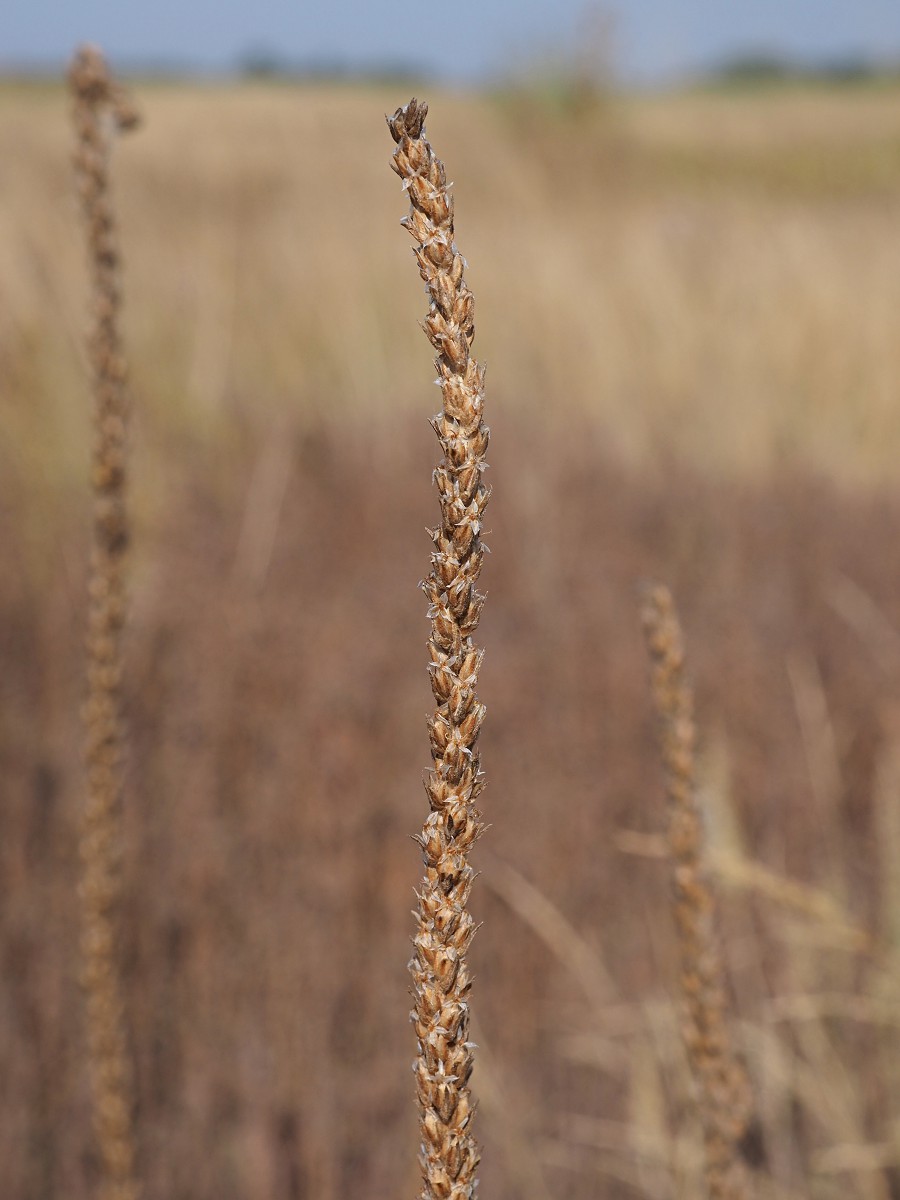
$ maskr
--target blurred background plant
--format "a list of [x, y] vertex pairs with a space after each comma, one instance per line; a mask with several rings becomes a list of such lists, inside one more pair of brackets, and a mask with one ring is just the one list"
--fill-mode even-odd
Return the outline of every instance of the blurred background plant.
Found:
[[573, 28], [555, 42], [543, 38], [538, 48], [526, 44], [513, 51], [508, 58], [503, 80], [498, 89], [498, 98], [522, 121], [539, 114], [555, 116], [571, 121], [583, 120], [607, 109], [611, 103], [618, 87], [616, 34], [618, 17], [613, 9], [601, 4], [589, 4], [579, 12]]

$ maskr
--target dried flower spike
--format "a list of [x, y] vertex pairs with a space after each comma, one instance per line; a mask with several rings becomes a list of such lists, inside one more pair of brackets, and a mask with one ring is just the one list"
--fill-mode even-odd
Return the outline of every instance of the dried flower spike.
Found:
[[387, 120], [397, 146], [392, 163], [409, 196], [412, 209], [403, 223], [416, 241], [415, 256], [431, 303], [423, 326], [436, 352], [435, 362], [443, 397], [443, 410], [433, 421], [444, 455], [435, 473], [442, 521], [431, 533], [434, 545], [431, 572], [422, 585], [429, 600], [431, 684], [437, 707], [429, 722], [433, 764], [425, 783], [431, 809], [420, 838], [426, 872], [418, 900], [414, 958], [410, 961], [415, 1005], [412, 1015], [418, 1041], [418, 1056], [414, 1066], [420, 1112], [423, 1200], [462, 1200], [474, 1194], [479, 1153], [469, 1129], [474, 1109], [469, 1087], [474, 1048], [468, 1040], [470, 980], [466, 955], [475, 930], [467, 905], [472, 879], [469, 854], [483, 827], [475, 802], [483, 787], [477, 741], [485, 710], [475, 694], [482, 653], [472, 642], [485, 598], [475, 589], [485, 553], [479, 536], [489, 491], [482, 482], [489, 432], [483, 421], [484, 371], [471, 356], [474, 327], [473, 297], [463, 278], [464, 262], [454, 243], [453, 207], [443, 165], [435, 156], [423, 132], [427, 106], [414, 99]]
[[642, 608], [642, 618], [651, 663], [653, 696], [659, 719], [662, 755], [666, 776], [669, 813], [668, 842], [673, 871], [674, 908], [680, 963], [680, 987], [685, 1006], [684, 1041], [696, 1085], [705, 1145], [707, 1190], [710, 1200], [744, 1200], [748, 1194], [747, 1173], [738, 1148], [750, 1115], [750, 1088], [744, 1069], [734, 1052], [729, 1035], [725, 978], [716, 925], [716, 899], [707, 879], [703, 827], [696, 796], [694, 755], [696, 737], [691, 690], [685, 680], [682, 635], [672, 596], [666, 587], [657, 586], [647, 589]]
[[101, 1200], [137, 1200], [132, 1074], [128, 1053], [118, 938], [124, 738], [121, 709], [122, 661], [121, 641], [125, 615], [124, 559], [129, 532], [125, 498], [126, 464], [125, 366], [119, 338], [119, 267], [108, 168], [114, 130], [132, 128], [137, 119], [121, 88], [112, 81], [101, 53], [91, 46], [78, 50], [69, 72], [77, 140], [75, 163], [80, 197], [86, 225], [91, 276], [91, 331], [88, 344], [94, 396], [94, 438], [92, 462], [93, 526], [89, 584], [89, 625], [87, 639], [87, 696], [85, 704], [87, 788], [81, 830], [82, 980], [86, 996], [88, 1050], [92, 1085], [93, 1123], [102, 1165]]

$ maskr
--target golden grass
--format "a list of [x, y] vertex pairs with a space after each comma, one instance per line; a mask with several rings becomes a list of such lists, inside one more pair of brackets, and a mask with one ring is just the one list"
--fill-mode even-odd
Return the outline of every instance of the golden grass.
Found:
[[[547, 421], [585, 414], [631, 461], [659, 465], [674, 453], [712, 469], [753, 471], [797, 458], [857, 480], [891, 473], [900, 422], [892, 386], [898, 372], [900, 279], [893, 269], [900, 234], [888, 197], [897, 182], [895, 94], [858, 95], [687, 96], [625, 99], [580, 125], [540, 114], [523, 124], [502, 104], [478, 96], [438, 93], [439, 133], [457, 167], [471, 221], [470, 252], [479, 269], [480, 326], [498, 382], [496, 402]], [[128, 316], [136, 382], [145, 415], [148, 455], [173, 431], [202, 436], [288, 408], [308, 416], [382, 406], [410, 412], [419, 397], [423, 355], [415, 342], [416, 303], [403, 286], [403, 266], [378, 234], [391, 221], [372, 113], [391, 107], [389, 93], [375, 89], [183, 86], [146, 89], [147, 131], [120, 156], [122, 214], [134, 243], [131, 265], [142, 285]], [[65, 402], [78, 368], [78, 257], [70, 238], [60, 95], [0, 88], [0, 152], [18, 165], [0, 219], [0, 340], [16, 390], [29, 389], [29, 413], [8, 401], [0, 411], [4, 440], [28, 447], [24, 471], [61, 478], [55, 466], [79, 461], [79, 427]], [[507, 282], [527, 245], [528, 289]], [[27, 434], [32, 412], [48, 435], [41, 445]]]

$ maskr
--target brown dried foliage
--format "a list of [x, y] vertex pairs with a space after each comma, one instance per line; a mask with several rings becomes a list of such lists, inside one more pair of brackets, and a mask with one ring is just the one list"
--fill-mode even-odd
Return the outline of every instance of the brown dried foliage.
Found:
[[482, 482], [489, 432], [483, 421], [484, 371], [470, 354], [474, 333], [474, 299], [463, 278], [464, 262], [454, 242], [453, 206], [443, 165], [435, 156], [423, 132], [427, 106], [414, 100], [387, 120], [397, 146], [392, 163], [410, 198], [411, 212], [403, 222], [416, 241], [415, 256], [431, 303], [423, 326], [435, 350], [444, 410], [432, 421], [445, 456], [435, 472], [442, 522], [431, 532], [434, 548], [431, 573], [422, 585], [429, 601], [431, 682], [437, 709], [428, 720], [433, 763], [425, 784], [431, 808], [420, 839], [426, 871], [418, 901], [415, 953], [410, 965], [413, 977], [415, 1008], [412, 1016], [419, 1045], [415, 1069], [421, 1120], [423, 1196], [429, 1200], [461, 1200], [474, 1192], [479, 1154], [469, 1128], [473, 1112], [469, 1081], [473, 1066], [473, 1048], [468, 1039], [470, 977], [466, 955], [475, 930], [467, 905], [473, 877], [468, 855], [483, 828], [476, 802], [483, 787], [477, 742], [485, 711], [475, 692], [483, 653], [472, 643], [485, 599], [476, 589], [485, 553], [479, 536], [489, 491]]
[[[184, 444], [159, 514], [146, 529], [154, 570], [133, 572], [125, 701], [129, 719], [129, 802], [125, 808], [123, 938], [127, 1006], [138, 1070], [142, 1184], [147, 1200], [185, 1200], [418, 1195], [418, 1169], [407, 1143], [412, 1116], [407, 1011], [408, 896], [421, 875], [419, 850], [406, 836], [416, 818], [421, 716], [431, 700], [414, 631], [425, 613], [413, 585], [422, 572], [414, 530], [433, 501], [420, 467], [432, 433], [419, 421], [390, 423], [375, 452], [350, 423], [283, 433], [291, 471], [265, 586], [249, 595], [230, 582], [248, 498], [271, 431], [248, 422], [226, 486], [215, 484], [218, 450]], [[900, 523], [900, 497], [847, 497], [820, 480], [782, 475], [755, 489], [670, 470], [657, 479], [622, 469], [584, 429], [540, 433], [498, 399], [490, 463], [496, 476], [491, 593], [480, 628], [490, 645], [481, 680], [494, 702], [480, 739], [493, 767], [491, 852], [520, 869], [600, 950], [632, 1019], [661, 1002], [678, 968], [675, 939], [659, 926], [671, 893], [666, 865], [617, 851], [618, 831], [658, 829], [658, 769], [633, 588], [639, 575], [667, 576], [684, 596], [684, 622], [703, 632], [692, 652], [698, 711], [716, 717], [697, 767], [707, 787], [714, 737], [727, 740], [735, 815], [752, 857], [806, 884], [824, 885], [821, 829], [783, 661], [788, 647], [805, 646], [822, 671], [839, 740], [843, 793], [827, 819], [841, 831], [847, 884], [858, 919], [874, 926], [883, 882], [868, 797], [884, 739], [878, 706], [900, 703], [900, 680], [888, 676], [828, 603], [830, 580], [846, 573], [895, 621], [900, 620], [900, 557], [882, 553]], [[0, 532], [14, 568], [0, 579], [0, 768], [5, 835], [0, 841], [0, 954], [5, 1002], [0, 1011], [0, 1072], [7, 1083], [0, 1130], [5, 1196], [93, 1200], [96, 1191], [81, 1047], [81, 1006], [70, 977], [77, 941], [75, 823], [82, 788], [72, 706], [81, 689], [84, 591], [65, 569], [85, 543], [74, 484], [48, 517], [41, 558], [33, 564], [13, 475], [0, 472]], [[470, 950], [480, 1025], [507, 1102], [499, 1111], [479, 1085], [480, 1187], [501, 1200], [525, 1195], [504, 1154], [503, 1121], [513, 1124], [544, 1169], [550, 1195], [635, 1200], [637, 1183], [608, 1173], [610, 1151], [575, 1142], [570, 1114], [608, 1118], [624, 1131], [612, 1167], [633, 1162], [630, 1086], [640, 1060], [611, 1010], [608, 1027], [543, 945], [489, 889], [475, 885], [470, 904], [481, 929]], [[829, 1042], [867, 1098], [856, 1132], [822, 1125], [823, 1113], [764, 1073], [760, 1173], [804, 1197], [832, 1197], [834, 1177], [809, 1172], [811, 1154], [837, 1142], [886, 1140], [900, 1107], [892, 1098], [898, 1037], [852, 1020], [829, 1021]], [[767, 998], [812, 990], [817, 963], [850, 999], [869, 986], [859, 955], [797, 948], [809, 925], [758, 896], [722, 894], [724, 945], [741, 1027], [765, 1031], [832, 1086], [812, 1047], [792, 1051], [795, 1027], [770, 1023]], [[562, 1057], [562, 1039], [595, 1031], [621, 1046], [621, 1061], [602, 1071]], [[662, 1063], [666, 1131], [696, 1143], [684, 1077]], [[766, 1070], [741, 1032], [752, 1067]]]
[[[850, 189], [773, 193], [747, 159], [739, 176], [681, 179], [583, 155], [585, 131], [555, 122], [513, 143], [487, 101], [448, 95], [442, 112], [454, 158], [470, 154], [480, 216], [469, 236], [514, 255], [527, 243], [536, 286], [511, 290], [487, 277], [479, 294], [479, 326], [492, 325], [505, 386], [492, 391], [497, 488], [491, 599], [482, 622], [493, 711], [481, 739], [501, 787], [491, 794], [493, 853], [522, 871], [604, 957], [622, 1004], [588, 1005], [559, 961], [488, 888], [473, 889], [473, 915], [486, 924], [470, 950], [489, 1065], [502, 1087], [481, 1087], [482, 1187], [497, 1200], [552, 1195], [617, 1200], [702, 1194], [694, 1116], [664, 982], [677, 972], [675, 939], [659, 928], [671, 891], [662, 859], [619, 852], [622, 831], [652, 836], [658, 825], [652, 715], [632, 598], [638, 577], [669, 578], [696, 638], [691, 666], [707, 731], [697, 765], [704, 793], [733, 813], [740, 850], [789, 882], [846, 893], [849, 917], [879, 939], [891, 937], [896, 861], [872, 811], [879, 776], [895, 813], [893, 714], [899, 706], [900, 556], [885, 553], [900, 525], [892, 403], [878, 382], [896, 378], [896, 215], [854, 179], [841, 139], [869, 155], [870, 103], [897, 117], [893, 92], [864, 97], [786, 98]], [[358, 215], [360, 179], [380, 220], [391, 221], [372, 92], [322, 88], [152, 89], [156, 138], [123, 163], [120, 195], [143, 270], [132, 360], [144, 396], [145, 465], [135, 489], [147, 556], [129, 585], [129, 802], [125, 808], [122, 945], [141, 1119], [141, 1182], [147, 1200], [228, 1200], [411, 1194], [419, 1172], [404, 1146], [410, 1115], [405, 998], [406, 901], [420, 867], [405, 833], [415, 820], [419, 718], [426, 702], [417, 642], [419, 554], [407, 535], [431, 504], [421, 467], [429, 433], [409, 414], [417, 384], [394, 350], [407, 334], [392, 268], [376, 246], [343, 236]], [[83, 684], [82, 479], [63, 450], [80, 381], [64, 318], [82, 292], [59, 162], [58, 108], [37, 91], [8, 89], [0, 128], [9, 174], [0, 309], [0, 534], [7, 568], [0, 577], [0, 969], [0, 1150], [4, 1197], [95, 1200], [97, 1187], [81, 1045], [82, 1001], [71, 984], [78, 943], [76, 824], [83, 778], [73, 712]], [[743, 1048], [764, 1102], [756, 1156], [760, 1189], [821, 1200], [899, 1194], [896, 984], [834, 929], [723, 878], [723, 940]], [[814, 791], [785, 659], [798, 653], [817, 671], [835, 737], [836, 789], [824, 804]], [[748, 133], [757, 146], [762, 103], [666, 98], [645, 110], [668, 156], [672, 117], [705, 140], [711, 115], [728, 157]], [[276, 410], [288, 467], [284, 501], [258, 588], [236, 555], [270, 452]], [[181, 389], [185, 358], [236, 286], [236, 353], [212, 320], [191, 393]], [[828, 468], [877, 469], [857, 491], [797, 468], [792, 444]], [[662, 456], [621, 461], [610, 430], [655, 430]], [[706, 333], [726, 292], [742, 317], [723, 326], [714, 364]], [[313, 129], [323, 132], [326, 161], [283, 152]], [[352, 364], [365, 361], [366, 428], [355, 418]], [[557, 220], [559, 173], [576, 155], [564, 231]], [[770, 149], [794, 165], [779, 105]], [[361, 299], [339, 324], [317, 318], [350, 292]], [[189, 291], [195, 265], [203, 277], [190, 305], [173, 304], [173, 280]], [[202, 247], [238, 249], [236, 277]], [[768, 475], [733, 475], [735, 447]], [[858, 589], [838, 613], [831, 600], [841, 579]], [[357, 167], [347, 188], [334, 185], [349, 148]], [[200, 438], [184, 424], [207, 396]], [[574, 1041], [619, 1052], [578, 1059]], [[649, 1043], [642, 1015], [666, 1014]], [[669, 458], [674, 439], [698, 469]]]
[[133, 1200], [137, 1195], [131, 1068], [128, 1054], [118, 934], [118, 912], [121, 900], [121, 812], [123, 796], [122, 635], [126, 609], [124, 561], [129, 531], [125, 497], [126, 473], [126, 424], [125, 365], [119, 337], [119, 264], [108, 170], [113, 130], [131, 128], [136, 118], [123, 93], [112, 81], [101, 53], [90, 46], [78, 51], [70, 70], [77, 144], [75, 163], [87, 234], [92, 286], [89, 354], [93, 374], [94, 438], [91, 480], [93, 495], [93, 532], [90, 563], [87, 653], [87, 695], [85, 703], [87, 789], [81, 828], [82, 978], [86, 997], [88, 1050], [94, 1106], [93, 1124], [102, 1162], [104, 1200]]
[[642, 617], [652, 669], [652, 689], [659, 720], [662, 756], [666, 774], [669, 814], [668, 837], [673, 870], [674, 912], [680, 962], [680, 987], [686, 1010], [682, 1033], [697, 1088], [699, 1110], [704, 1132], [707, 1189], [711, 1200], [746, 1200], [749, 1182], [738, 1148], [749, 1114], [749, 1086], [745, 1071], [735, 1055], [729, 1030], [726, 985], [717, 926], [717, 904], [707, 876], [703, 824], [696, 794], [695, 761], [696, 730], [691, 690], [685, 678], [683, 638], [671, 592], [663, 586], [652, 586], [644, 595]]

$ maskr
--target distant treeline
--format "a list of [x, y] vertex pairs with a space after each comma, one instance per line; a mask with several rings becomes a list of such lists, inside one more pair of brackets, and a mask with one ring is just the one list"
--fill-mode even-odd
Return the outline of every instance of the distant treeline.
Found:
[[366, 83], [419, 83], [427, 73], [420, 67], [405, 61], [385, 61], [362, 65], [337, 58], [318, 58], [295, 60], [265, 48], [254, 48], [242, 54], [237, 64], [240, 75], [248, 79], [361, 82]]
[[[900, 61], [879, 61], [860, 55], [849, 55], [816, 62], [807, 62], [772, 53], [754, 52], [728, 58], [694, 74], [695, 81], [716, 86], [763, 86], [810, 83], [839, 84], [863, 84], [885, 82], [900, 82]], [[322, 59], [295, 61], [268, 50], [254, 49], [241, 56], [237, 64], [238, 74], [247, 79], [320, 80], [340, 80], [358, 82], [418, 82], [425, 72], [408, 62], [384, 62], [362, 67], [336, 59]], [[604, 72], [602, 79], [592, 81], [607, 87], [614, 85], [614, 73]], [[546, 64], [537, 63], [534, 69], [535, 77], [546, 83]], [[584, 63], [570, 63], [571, 70], [584, 82]], [[518, 74], [518, 86], [527, 85], [532, 72], [527, 70]], [[566, 72], [557, 61], [553, 73], [557, 83]]]
[[[405, 61], [388, 61], [360, 64], [336, 58], [293, 59], [275, 51], [254, 48], [238, 56], [229, 66], [201, 65], [182, 58], [147, 58], [118, 60], [118, 75], [133, 82], [169, 82], [240, 79], [289, 83], [316, 82], [343, 82], [357, 84], [387, 83], [408, 86], [434, 80], [434, 73]], [[9, 84], [55, 83], [65, 74], [65, 63], [53, 60], [5, 61], [0, 56], [0, 81]]]
[[[419, 64], [401, 60], [361, 63], [335, 57], [292, 58], [274, 48], [251, 47], [237, 57], [230, 67], [202, 67], [183, 59], [144, 59], [119, 62], [119, 74], [132, 80], [153, 81], [236, 78], [271, 82], [336, 82], [414, 86], [435, 81], [435, 72]], [[900, 83], [900, 59], [878, 60], [861, 55], [847, 55], [819, 61], [805, 61], [771, 52], [745, 52], [687, 73], [682, 82], [722, 88], [766, 87], [815, 83], [830, 85], [859, 85]], [[493, 84], [513, 85], [517, 91], [575, 89], [580, 97], [586, 90], [608, 93], [627, 83], [627, 73], [620, 74], [606, 56], [597, 63], [559, 55], [551, 59], [539, 59]], [[0, 57], [0, 80], [9, 83], [53, 82], [59, 78], [65, 66], [55, 61], [5, 62]]]
[[732, 57], [702, 73], [701, 78], [710, 83], [727, 86], [760, 86], [816, 82], [828, 84], [863, 84], [900, 81], [900, 59], [892, 61], [877, 61], [862, 55], [849, 55], [816, 62], [803, 62], [773, 53], [749, 53]]

